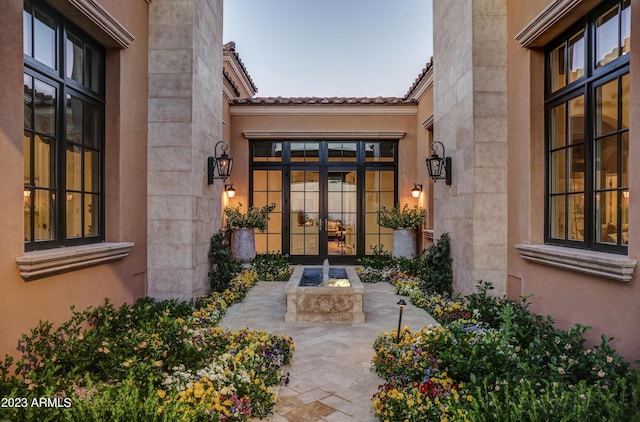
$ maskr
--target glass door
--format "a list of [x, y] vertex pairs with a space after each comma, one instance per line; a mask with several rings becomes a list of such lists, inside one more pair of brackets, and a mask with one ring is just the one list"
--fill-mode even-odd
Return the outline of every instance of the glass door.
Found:
[[352, 170], [329, 171], [325, 168], [292, 170], [290, 180], [290, 253], [292, 257], [305, 256], [313, 260], [320, 261], [332, 256], [355, 256], [357, 252], [357, 218], [358, 214], [357, 191], [357, 172]]
[[250, 181], [251, 205], [258, 207], [276, 202], [276, 209], [271, 215], [266, 232], [256, 232], [256, 251], [260, 253], [280, 251], [284, 254], [288, 254], [292, 263], [309, 264], [320, 263], [328, 257], [332, 264], [354, 264], [357, 257], [371, 253], [372, 248], [383, 247], [390, 251], [391, 231], [378, 226], [376, 220], [377, 210], [383, 207], [393, 207], [396, 198], [397, 170], [397, 141], [352, 141], [312, 140], [308, 141], [251, 141]]
[[327, 184], [327, 213], [325, 229], [327, 235], [326, 240], [327, 255], [332, 256], [355, 256], [357, 249], [357, 220], [358, 212], [357, 189], [357, 172], [354, 170], [328, 171]]
[[322, 213], [320, 175], [319, 169], [292, 170], [290, 174], [290, 222], [290, 253], [291, 257], [300, 256], [320, 256], [321, 250], [321, 237], [324, 233], [324, 213]]

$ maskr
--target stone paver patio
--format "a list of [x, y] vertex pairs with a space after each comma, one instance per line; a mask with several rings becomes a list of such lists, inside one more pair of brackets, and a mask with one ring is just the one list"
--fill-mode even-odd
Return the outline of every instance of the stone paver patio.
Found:
[[[398, 323], [398, 301], [401, 297], [394, 294], [394, 287], [386, 283], [365, 284], [364, 306], [365, 322], [360, 324], [340, 323], [327, 324], [321, 323], [285, 323], [286, 301], [284, 282], [259, 282], [248, 294], [244, 300], [228, 309], [219, 326], [235, 330], [247, 327], [251, 329], [263, 330], [292, 337], [296, 348], [291, 366], [285, 369], [290, 375], [290, 384], [279, 388], [278, 395], [280, 399], [273, 415], [266, 420], [274, 422], [355, 421], [359, 422], [376, 421], [372, 408], [371, 398], [383, 380], [370, 370], [373, 352], [372, 344], [378, 333], [395, 330]], [[404, 308], [402, 324], [414, 330], [437, 322], [424, 311], [409, 304]]]

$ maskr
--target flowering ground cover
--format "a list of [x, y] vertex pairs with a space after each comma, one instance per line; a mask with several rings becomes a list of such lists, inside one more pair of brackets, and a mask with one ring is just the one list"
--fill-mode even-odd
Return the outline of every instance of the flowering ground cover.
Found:
[[244, 421], [251, 417], [263, 417], [272, 411], [276, 401], [273, 388], [286, 380], [281, 368], [290, 362], [294, 350], [293, 339], [260, 331], [228, 331], [215, 326], [229, 306], [241, 300], [258, 279], [256, 273], [249, 270], [237, 274], [222, 292], [214, 292], [193, 302], [143, 300], [117, 308], [107, 301], [104, 305], [74, 312], [70, 319], [55, 326], [48, 322], [42, 322], [18, 342], [22, 357], [17, 363], [7, 356], [0, 363], [0, 396], [4, 402], [0, 409], [0, 420], [25, 421]]
[[452, 298], [447, 294], [426, 291], [420, 280], [396, 270], [373, 270], [365, 268], [362, 273], [376, 281], [386, 281], [396, 286], [396, 293], [408, 296], [413, 304], [428, 311], [441, 325], [413, 331], [404, 326], [399, 336], [397, 331], [380, 334], [373, 345], [375, 351], [371, 368], [386, 381], [372, 397], [375, 414], [384, 421], [640, 421], [640, 371], [631, 368], [610, 346], [610, 339], [603, 335], [601, 344], [586, 347], [583, 335], [590, 328], [577, 324], [569, 330], [554, 329], [552, 318], [536, 315], [527, 310], [529, 297], [516, 302], [490, 295], [491, 283], [479, 282], [478, 292], [463, 298]]

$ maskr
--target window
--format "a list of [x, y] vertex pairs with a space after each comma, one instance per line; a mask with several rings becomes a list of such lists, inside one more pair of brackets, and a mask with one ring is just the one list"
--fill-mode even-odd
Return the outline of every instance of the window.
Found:
[[596, 10], [583, 21], [551, 45], [546, 52], [546, 164], [546, 242], [575, 247], [621, 253], [626, 253], [629, 228], [629, 167], [628, 163], [629, 141], [629, 92], [630, 0], [609, 2], [602, 8]]
[[357, 255], [371, 254], [375, 248], [391, 249], [392, 230], [380, 227], [376, 219], [378, 210], [382, 207], [392, 208], [397, 200], [397, 175], [398, 141], [335, 140], [296, 140], [250, 141], [250, 205], [259, 207], [272, 203], [276, 203], [276, 209], [271, 213], [267, 230], [263, 233], [255, 232], [257, 253], [280, 251], [302, 262], [310, 256], [324, 258], [328, 256], [341, 262], [352, 262]]
[[39, 1], [25, 1], [23, 15], [24, 53], [24, 238], [26, 250], [42, 249], [104, 241], [104, 62], [104, 49], [58, 14]]

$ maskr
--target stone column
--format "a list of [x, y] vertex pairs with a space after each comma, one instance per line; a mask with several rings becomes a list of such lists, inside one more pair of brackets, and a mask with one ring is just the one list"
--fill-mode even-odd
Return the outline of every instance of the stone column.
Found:
[[495, 283], [495, 294], [504, 294], [506, 290], [507, 266], [507, 133], [506, 0], [453, 0], [433, 2], [434, 41], [434, 121], [435, 139], [445, 144], [447, 155], [453, 158], [453, 185], [447, 187], [442, 180], [435, 183], [434, 202], [434, 226], [436, 237], [445, 232], [450, 232], [454, 273], [454, 289], [464, 294], [474, 291], [477, 280], [481, 279]]
[[222, 138], [222, 22], [223, 0], [153, 0], [150, 5], [149, 30], [149, 101], [148, 181], [148, 295], [159, 299], [174, 298], [187, 299], [207, 293], [210, 289], [207, 277], [209, 238], [221, 225], [221, 182], [207, 185], [207, 157], [214, 154], [214, 144]]

